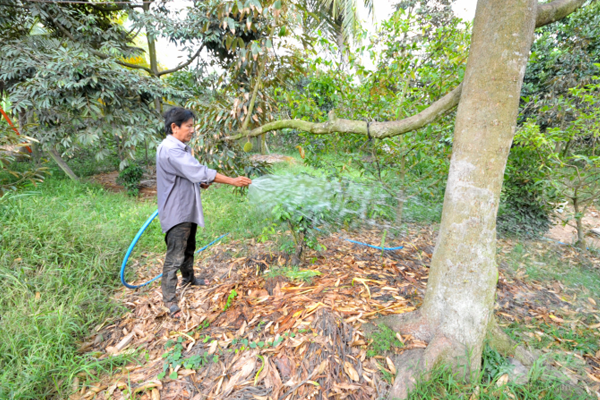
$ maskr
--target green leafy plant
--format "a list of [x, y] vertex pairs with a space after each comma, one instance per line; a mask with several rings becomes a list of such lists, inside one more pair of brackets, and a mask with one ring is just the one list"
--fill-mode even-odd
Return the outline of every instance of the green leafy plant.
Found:
[[165, 360], [162, 372], [157, 375], [157, 379], [164, 379], [170, 367], [172, 371], [169, 375], [169, 379], [177, 379], [176, 367], [181, 366], [187, 369], [198, 369], [203, 366], [208, 364], [210, 361], [214, 362], [218, 362], [218, 355], [214, 355], [211, 357], [207, 351], [202, 354], [198, 354], [185, 358], [182, 357], [183, 349], [183, 336], [179, 336], [176, 341], [172, 340], [167, 341], [164, 348], [170, 351], [168, 351], [161, 356]]
[[316, 208], [312, 208], [310, 204], [302, 204], [280, 203], [272, 211], [272, 216], [276, 222], [287, 224], [293, 239], [295, 247], [294, 255], [295, 259], [293, 262], [297, 264], [301, 261], [305, 248], [310, 248], [316, 250], [320, 250], [324, 248], [317, 240], [317, 235], [318, 231], [315, 228], [324, 217], [324, 213]]
[[139, 184], [143, 176], [144, 172], [144, 168], [136, 164], [132, 164], [122, 170], [119, 174], [116, 181], [117, 183], [122, 185], [126, 188], [127, 192], [130, 196], [137, 196], [139, 192]]
[[223, 309], [223, 311], [225, 311], [230, 308], [231, 305], [236, 296], [238, 295], [234, 288], [233, 288], [228, 296], [226, 303]]

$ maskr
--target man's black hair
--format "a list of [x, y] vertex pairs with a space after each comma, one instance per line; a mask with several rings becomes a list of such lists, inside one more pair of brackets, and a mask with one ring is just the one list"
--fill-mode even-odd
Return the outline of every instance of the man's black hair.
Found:
[[195, 119], [195, 115], [189, 110], [179, 107], [172, 107], [164, 114], [165, 122], [165, 131], [167, 135], [172, 134], [171, 124], [175, 123], [179, 128], [185, 122], [191, 119]]

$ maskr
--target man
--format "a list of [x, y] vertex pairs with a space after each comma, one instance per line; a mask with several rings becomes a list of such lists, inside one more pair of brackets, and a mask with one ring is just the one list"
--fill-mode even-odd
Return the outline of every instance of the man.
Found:
[[194, 115], [191, 111], [178, 107], [174, 107], [165, 113], [165, 128], [167, 136], [158, 147], [156, 161], [158, 206], [160, 222], [167, 246], [167, 251], [163, 267], [162, 284], [163, 300], [172, 318], [178, 318], [180, 310], [177, 303], [176, 293], [177, 281], [177, 271], [181, 270], [184, 285], [205, 285], [209, 283], [207, 279], [195, 277], [193, 267], [197, 225], [204, 226], [200, 188], [206, 189], [214, 182], [228, 184], [239, 187], [249, 186], [253, 181], [245, 177], [229, 178], [201, 164], [192, 156], [190, 147], [186, 145], [191, 139], [194, 133]]

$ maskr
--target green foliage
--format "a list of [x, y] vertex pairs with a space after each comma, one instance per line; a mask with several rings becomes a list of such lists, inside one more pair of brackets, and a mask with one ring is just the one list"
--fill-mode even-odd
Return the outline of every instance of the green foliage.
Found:
[[551, 400], [580, 400], [589, 399], [589, 395], [582, 390], [575, 390], [571, 387], [564, 387], [561, 381], [544, 376], [540, 366], [531, 373], [532, 378], [526, 385], [520, 385], [510, 382], [506, 385], [498, 385], [494, 382], [481, 382], [479, 378], [470, 383], [455, 374], [449, 366], [440, 365], [435, 367], [426, 375], [417, 380], [416, 384], [407, 397], [410, 400], [430, 399], [435, 400], [467, 400], [476, 398], [480, 400], [536, 399]]
[[[119, 9], [101, 9], [77, 5], [67, 6], [33, 3], [19, 6], [18, 13], [10, 16], [3, 25], [4, 41], [0, 53], [0, 81], [6, 82], [4, 88], [16, 112], [25, 114], [29, 124], [27, 134], [37, 139], [44, 148], [64, 148], [67, 157], [80, 147], [100, 146], [96, 156], [98, 160], [108, 155], [107, 144], [115, 142], [124, 167], [128, 158], [132, 158], [135, 147], [158, 132], [161, 124], [152, 100], [169, 95], [169, 90], [159, 81], [145, 77], [136, 71], [126, 68], [119, 64], [122, 60], [139, 54], [140, 50], [130, 45], [134, 39], [119, 23]], [[36, 28], [40, 34], [31, 34]], [[21, 26], [10, 28], [13, 23]]]
[[[349, 71], [344, 61], [331, 61], [320, 57], [308, 64], [309, 76], [298, 80], [297, 86], [290, 90], [277, 92], [279, 100], [288, 103], [290, 117], [318, 122], [326, 121], [328, 112], [333, 111], [336, 117], [374, 122], [401, 119], [417, 113], [458, 85], [464, 72], [467, 51], [470, 39], [469, 30], [459, 19], [449, 17], [439, 24], [431, 18], [401, 10], [384, 22], [378, 38], [348, 54]], [[396, 200], [396, 221], [401, 222], [403, 209], [409, 202], [420, 203], [436, 198], [441, 200], [444, 178], [447, 174], [452, 141], [451, 137], [453, 113], [426, 128], [397, 137], [371, 141], [360, 135], [329, 135], [316, 137], [309, 134], [300, 135], [305, 139], [301, 149], [306, 153], [305, 163], [325, 171], [332, 176], [338, 177], [351, 168], [378, 185], [392, 198]], [[370, 56], [377, 69], [371, 71], [361, 66], [361, 56]], [[335, 45], [321, 37], [318, 44], [333, 51]], [[376, 52], [376, 46], [384, 47], [380, 53]], [[424, 36], [431, 37], [431, 41], [420, 39]], [[331, 154], [336, 154], [335, 161], [331, 162]]]
[[272, 211], [272, 216], [275, 222], [288, 225], [296, 247], [296, 255], [300, 258], [305, 247], [317, 250], [322, 248], [317, 239], [318, 231], [315, 229], [326, 216], [320, 207], [311, 207], [311, 203], [294, 204], [285, 202], [275, 206]]
[[482, 365], [481, 369], [482, 381], [484, 383], [488, 383], [496, 381], [502, 374], [509, 372], [512, 367], [506, 358], [505, 358], [495, 350], [490, 347], [489, 344], [485, 343], [482, 355]]
[[596, 1], [591, 1], [565, 18], [536, 30], [536, 37], [532, 47], [531, 54], [524, 79], [522, 94], [523, 98], [522, 105], [523, 113], [522, 120], [535, 118], [544, 131], [547, 127], [560, 127], [564, 121], [572, 121], [577, 119], [573, 113], [577, 107], [572, 107], [568, 109], [561, 107], [562, 101], [561, 96], [569, 97], [569, 89], [576, 87], [581, 87], [593, 82], [593, 75], [597, 73], [594, 63], [600, 63], [600, 3]]
[[168, 375], [169, 379], [177, 379], [178, 376], [175, 367], [182, 366], [187, 369], [198, 369], [212, 361], [214, 363], [218, 362], [218, 355], [210, 356], [208, 352], [204, 352], [202, 355], [198, 354], [185, 358], [183, 356], [183, 336], [179, 336], [176, 341], [170, 339], [165, 345], [165, 349], [169, 350], [161, 356], [165, 361], [163, 364], [163, 370], [157, 375], [157, 379], [164, 379], [170, 367], [173, 371]]
[[382, 325], [377, 325], [377, 329], [373, 332], [371, 336], [372, 342], [371, 342], [367, 351], [367, 357], [373, 357], [377, 355], [384, 355], [388, 352], [392, 350], [393, 347], [398, 348], [402, 347], [403, 343], [399, 341], [394, 331], [386, 326]]
[[538, 126], [532, 121], [527, 121], [516, 133], [506, 167], [500, 209], [498, 215], [498, 232], [507, 235], [515, 235], [523, 237], [536, 237], [546, 232], [550, 225], [549, 214], [551, 210], [551, 202], [555, 200], [549, 181], [552, 174], [552, 167], [550, 160], [554, 152], [553, 141], [541, 132]]
[[139, 192], [139, 184], [142, 178], [145, 171], [144, 168], [136, 164], [131, 164], [122, 170], [121, 170], [117, 178], [116, 182], [122, 185], [126, 188], [128, 195], [133, 196], [137, 196]]

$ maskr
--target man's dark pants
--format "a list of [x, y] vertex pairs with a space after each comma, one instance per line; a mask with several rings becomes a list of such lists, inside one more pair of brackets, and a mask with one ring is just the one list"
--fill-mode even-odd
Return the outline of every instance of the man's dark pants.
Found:
[[177, 302], [176, 293], [176, 289], [178, 281], [177, 275], [177, 271], [180, 270], [183, 278], [182, 284], [184, 285], [194, 280], [193, 261], [194, 252], [196, 247], [195, 243], [195, 239], [197, 228], [197, 224], [189, 222], [176, 225], [167, 232], [165, 236], [165, 241], [167, 245], [167, 251], [163, 267], [163, 271], [161, 287], [165, 304], [169, 305]]

